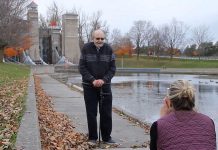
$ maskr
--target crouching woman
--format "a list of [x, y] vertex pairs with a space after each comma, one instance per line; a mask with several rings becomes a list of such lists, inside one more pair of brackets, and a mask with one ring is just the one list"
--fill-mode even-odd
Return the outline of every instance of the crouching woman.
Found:
[[184, 80], [180, 80], [173, 82], [170, 86], [169, 90], [169, 94], [165, 97], [163, 105], [161, 109], [161, 118], [154, 122], [151, 127], [150, 134], [150, 150], [216, 150], [216, 137], [215, 126], [213, 120], [207, 116], [198, 112], [194, 111], [195, 101], [194, 89], [192, 85], [188, 81]]

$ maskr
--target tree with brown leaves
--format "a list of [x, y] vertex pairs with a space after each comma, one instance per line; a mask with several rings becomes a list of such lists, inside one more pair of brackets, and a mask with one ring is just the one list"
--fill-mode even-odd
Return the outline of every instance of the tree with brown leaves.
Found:
[[28, 28], [27, 29], [28, 24], [27, 21], [25, 21], [23, 20], [25, 12], [26, 12], [26, 7], [29, 1], [30, 0], [0, 0], [0, 32], [1, 34], [0, 39], [1, 43], [5, 43], [4, 44], [0, 44], [1, 45], [0, 50], [0, 62], [2, 62], [3, 54], [3, 52], [2, 52], [5, 46], [9, 45], [10, 46], [14, 46], [18, 45], [21, 40], [23, 34], [26, 33]]

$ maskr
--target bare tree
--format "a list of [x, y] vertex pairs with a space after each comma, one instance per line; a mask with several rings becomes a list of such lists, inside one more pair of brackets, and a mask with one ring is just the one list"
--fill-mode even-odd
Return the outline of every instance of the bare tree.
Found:
[[[0, 41], [5, 44], [1, 44], [5, 46], [2, 46], [1, 45], [1, 50], [6, 46], [8, 45], [11, 46], [16, 46], [20, 44], [22, 37], [23, 39], [22, 35], [27, 32], [28, 28], [27, 29], [28, 24], [27, 21], [24, 21], [24, 15], [26, 12], [26, 7], [28, 4], [29, 0], [0, 0], [0, 34], [1, 32]], [[0, 59], [0, 63], [2, 60], [3, 59]]]
[[45, 17], [40, 14], [39, 19], [39, 24], [40, 28], [44, 28], [43, 29], [48, 27], [48, 23], [45, 18]]
[[100, 11], [98, 11], [94, 13], [89, 16], [86, 14], [80, 9], [73, 8], [71, 11], [73, 13], [78, 14], [79, 18], [79, 25], [78, 32], [79, 34], [80, 48], [82, 48], [85, 42], [90, 42], [92, 39], [92, 32], [97, 29], [103, 29], [106, 35], [106, 39], [107, 37], [109, 32], [109, 28], [106, 21], [101, 20], [102, 14]]
[[100, 11], [98, 11], [94, 13], [89, 17], [88, 16], [88, 20], [84, 25], [84, 32], [87, 42], [90, 42], [92, 39], [92, 32], [97, 29], [101, 29], [104, 30], [106, 37], [106, 39], [109, 33], [109, 26], [108, 26], [106, 21], [104, 21], [101, 19], [102, 15], [102, 12]]
[[79, 36], [80, 50], [84, 45], [85, 41], [84, 34], [84, 30], [86, 23], [86, 22], [88, 19], [88, 18], [84, 12], [80, 11], [78, 12], [80, 13], [77, 13], [79, 17], [79, 21], [78, 26], [79, 24], [78, 30]]
[[140, 50], [140, 46], [141, 48], [144, 42], [144, 36], [143, 36], [145, 24], [147, 22], [143, 21], [136, 21], [133, 26], [130, 30], [130, 33], [129, 34], [131, 38], [134, 42], [134, 43], [136, 46], [137, 55], [137, 59], [139, 59]]
[[164, 28], [157, 28], [159, 29], [154, 29], [153, 32], [152, 41], [151, 39], [151, 44], [153, 48], [154, 53], [157, 55], [159, 61], [159, 57], [161, 50], [162, 50], [166, 47], [164, 41], [165, 39], [164, 38], [165, 36], [163, 31], [162, 29]]
[[195, 27], [192, 31], [192, 38], [191, 40], [198, 46], [202, 43], [212, 41], [213, 38], [212, 37], [209, 32], [209, 28], [207, 26], [201, 25], [197, 27]]
[[130, 30], [129, 35], [134, 42], [133, 43], [135, 44], [137, 53], [137, 59], [139, 59], [140, 52], [140, 48], [145, 45], [146, 45], [145, 41], [146, 42], [147, 40], [147, 45], [148, 43], [149, 44], [152, 38], [151, 32], [153, 27], [151, 23], [152, 22], [140, 20], [139, 21], [135, 21], [133, 26]]
[[53, 3], [49, 8], [48, 6], [47, 16], [47, 20], [48, 24], [52, 25], [56, 25], [61, 26], [61, 19], [63, 12], [63, 10], [59, 8], [57, 4], [54, 2]]
[[204, 50], [199, 46], [203, 43], [204, 43], [212, 41], [213, 38], [212, 37], [210, 33], [209, 32], [209, 28], [203, 25], [199, 25], [201, 26], [195, 27], [192, 31], [192, 37], [191, 39], [193, 43], [197, 45], [199, 60], [200, 58], [200, 54], [201, 56]]
[[167, 47], [169, 51], [171, 59], [172, 59], [174, 55], [175, 55], [177, 51], [180, 47], [181, 45], [182, 47], [185, 41], [185, 36], [188, 29], [187, 26], [186, 26], [181, 22], [180, 22], [175, 19], [173, 19], [171, 23], [169, 25], [165, 25], [163, 28], [164, 34], [165, 44]]
[[114, 50], [119, 49], [120, 43], [120, 42], [122, 39], [122, 35], [120, 30], [118, 29], [113, 29], [110, 35], [110, 42], [112, 46], [112, 47]]
[[151, 22], [150, 21], [147, 21], [146, 25], [145, 23], [145, 27], [144, 38], [146, 43], [147, 41], [147, 46], [149, 47], [150, 46], [154, 35], [155, 29], [155, 28]]

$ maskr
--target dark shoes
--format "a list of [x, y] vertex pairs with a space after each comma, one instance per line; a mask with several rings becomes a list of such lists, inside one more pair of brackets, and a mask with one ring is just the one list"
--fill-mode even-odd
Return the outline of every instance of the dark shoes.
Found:
[[97, 143], [97, 141], [95, 140], [88, 140], [88, 144], [91, 146], [95, 146]]
[[[118, 144], [114, 141], [115, 140], [110, 139], [107, 141], [103, 141], [104, 144], [111, 145], [120, 145]], [[95, 140], [88, 140], [88, 144], [91, 146], [96, 146], [97, 145], [97, 141]]]
[[114, 140], [110, 139], [107, 141], [102, 141], [106, 144], [111, 145], [117, 145], [117, 144]]

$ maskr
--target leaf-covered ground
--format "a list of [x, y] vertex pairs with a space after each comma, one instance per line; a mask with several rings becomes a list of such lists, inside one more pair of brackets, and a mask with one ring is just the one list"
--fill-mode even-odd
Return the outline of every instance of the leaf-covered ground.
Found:
[[22, 79], [24, 80], [14, 80], [13, 83], [0, 86], [0, 150], [3, 149], [13, 149], [17, 134], [19, 126], [19, 122], [23, 114], [24, 110], [25, 94], [26, 96], [27, 83], [28, 83], [27, 79]]
[[92, 149], [91, 145], [90, 145], [86, 142], [88, 137], [83, 134], [75, 132], [72, 123], [67, 116], [61, 113], [55, 111], [52, 104], [51, 97], [50, 97], [45, 93], [41, 87], [40, 82], [40, 78], [36, 76], [35, 77], [36, 96], [39, 118], [40, 130], [42, 149], [45, 150], [85, 150]]

